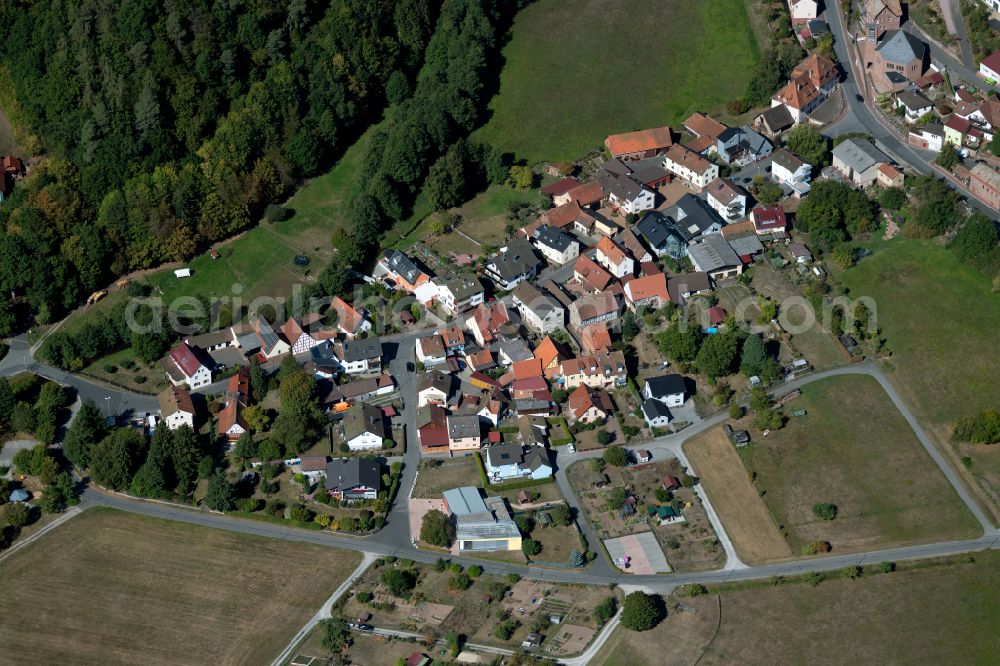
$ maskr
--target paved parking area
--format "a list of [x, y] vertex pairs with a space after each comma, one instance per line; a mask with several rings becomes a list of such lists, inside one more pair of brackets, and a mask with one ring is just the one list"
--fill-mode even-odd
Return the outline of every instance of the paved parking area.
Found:
[[626, 555], [631, 558], [630, 567], [625, 571], [634, 575], [653, 575], [659, 573], [670, 573], [672, 570], [652, 531], [604, 540], [604, 544], [612, 560], [616, 560]]
[[[38, 442], [34, 440], [12, 440], [3, 444], [0, 450], [0, 467], [13, 468], [13, 459], [16, 453], [21, 450], [30, 449], [36, 446]], [[8, 479], [13, 474], [12, 470], [8, 472]]]

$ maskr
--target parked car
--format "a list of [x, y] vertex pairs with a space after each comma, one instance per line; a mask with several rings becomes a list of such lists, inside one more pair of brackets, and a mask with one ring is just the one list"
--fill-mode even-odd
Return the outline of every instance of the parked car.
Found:
[[360, 631], [374, 632], [375, 628], [372, 624], [362, 624], [358, 624], [357, 627]]
[[860, 94], [856, 94], [855, 97], [858, 102], [863, 103], [865, 102], [864, 97]]

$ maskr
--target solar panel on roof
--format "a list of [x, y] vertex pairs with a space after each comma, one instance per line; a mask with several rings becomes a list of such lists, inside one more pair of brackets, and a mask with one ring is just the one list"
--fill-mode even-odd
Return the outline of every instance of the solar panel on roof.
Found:
[[257, 322], [257, 331], [260, 338], [265, 349], [270, 350], [278, 343], [279, 339], [276, 333], [263, 316], [259, 316]]

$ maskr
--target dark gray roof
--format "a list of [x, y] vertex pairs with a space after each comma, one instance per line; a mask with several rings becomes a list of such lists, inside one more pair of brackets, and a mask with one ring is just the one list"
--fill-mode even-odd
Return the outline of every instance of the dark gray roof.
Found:
[[383, 355], [381, 342], [376, 338], [370, 338], [361, 340], [347, 341], [342, 342], [342, 357], [345, 362], [355, 362], [363, 360], [369, 360], [381, 357]]
[[564, 311], [564, 308], [550, 295], [541, 291], [533, 285], [527, 282], [522, 282], [514, 289], [513, 294], [524, 307], [533, 312], [541, 318], [545, 318], [548, 314], [554, 310]]
[[718, 234], [704, 236], [696, 242], [689, 245], [688, 253], [694, 263], [705, 272], [740, 265], [741, 261], [724, 237]]
[[629, 176], [618, 176], [612, 173], [606, 172], [600, 178], [601, 184], [604, 190], [613, 195], [619, 200], [631, 201], [637, 198], [647, 188], [641, 183]]
[[737, 145], [754, 154], [759, 154], [770, 147], [770, 142], [764, 137], [748, 126], [734, 127], [728, 128], [718, 135], [718, 142], [727, 143], [735, 139]]
[[735, 252], [741, 256], [746, 256], [756, 254], [763, 251], [763, 246], [756, 233], [751, 233], [746, 235], [735, 237], [731, 236], [725, 237]]
[[483, 286], [475, 276], [452, 273], [444, 277], [441, 281], [441, 286], [447, 288], [452, 294], [456, 300], [461, 301], [466, 299], [477, 293], [484, 291]]
[[524, 239], [515, 239], [508, 244], [505, 251], [497, 254], [492, 260], [497, 274], [504, 280], [511, 280], [521, 275], [530, 273], [542, 264], [530, 243]]
[[672, 301], [679, 304], [683, 302], [683, 294], [688, 293], [697, 293], [711, 289], [711, 284], [707, 273], [698, 271], [687, 273], [668, 279], [668, 292]]
[[772, 154], [772, 162], [779, 165], [793, 173], [805, 164], [805, 163], [785, 148], [781, 148]]
[[785, 105], [781, 104], [766, 111], [761, 115], [769, 128], [773, 131], [780, 131], [794, 125], [794, 121], [788, 109]]
[[939, 123], [927, 123], [922, 129], [923, 133], [931, 134], [936, 136], [943, 137], [944, 135], [944, 130], [943, 126]]
[[688, 240], [704, 232], [715, 224], [721, 224], [722, 220], [714, 210], [702, 199], [690, 194], [685, 194], [669, 212], [677, 222], [678, 231], [686, 235]]
[[521, 444], [505, 444], [501, 445], [490, 446], [486, 448], [487, 459], [491, 467], [498, 467], [503, 465], [518, 464], [522, 463], [524, 456]]
[[685, 393], [685, 384], [683, 376], [676, 374], [668, 374], [659, 376], [647, 378], [646, 383], [653, 397], [660, 398], [670, 395], [681, 393]]
[[395, 249], [391, 249], [384, 252], [385, 263], [392, 271], [401, 276], [408, 282], [413, 285], [422, 272], [417, 266], [413, 260], [403, 253]]
[[934, 106], [932, 102], [922, 94], [908, 91], [905, 91], [897, 94], [897, 100], [912, 111]]
[[851, 138], [844, 141], [833, 149], [832, 154], [856, 172], [861, 174], [879, 162], [889, 163], [890, 159], [868, 140]]
[[481, 431], [480, 420], [477, 414], [453, 415], [447, 416], [447, 424], [449, 437], [453, 439], [461, 439], [481, 436]]
[[641, 406], [644, 414], [648, 420], [654, 420], [655, 418], [662, 417], [670, 418], [671, 414], [667, 405], [659, 400], [651, 399], [645, 399]]
[[636, 229], [646, 242], [654, 248], [660, 248], [665, 245], [668, 237], [672, 235], [676, 236], [684, 243], [690, 238], [682, 233], [674, 219], [658, 211], [650, 211], [636, 224]]
[[382, 409], [362, 403], [352, 406], [346, 413], [343, 420], [344, 435], [345, 440], [349, 441], [365, 433], [370, 433], [383, 439], [387, 437]]
[[376, 461], [359, 458], [335, 459], [326, 464], [326, 488], [330, 490], [346, 491], [362, 486], [379, 490], [381, 486], [380, 464]]
[[533, 236], [540, 243], [561, 253], [566, 251], [575, 241], [572, 237], [558, 229], [547, 225], [543, 225], [535, 230]]
[[915, 59], [923, 60], [926, 54], [927, 46], [916, 37], [903, 30], [892, 30], [886, 32], [876, 49], [887, 62], [898, 64], [907, 64]]
[[452, 379], [451, 375], [447, 374], [435, 369], [424, 373], [420, 380], [418, 391], [419, 393], [431, 387], [436, 388], [447, 395], [451, 393]]
[[309, 350], [310, 354], [310, 359], [318, 368], [327, 368], [339, 366], [339, 361], [336, 356], [334, 346], [329, 340], [325, 340], [320, 343]]
[[[620, 160], [616, 158], [607, 161], [602, 164], [602, 169], [610, 174], [619, 175], [627, 175], [633, 172], [631, 168]], [[658, 160], [662, 163], [662, 158], [653, 158]]]
[[240, 335], [237, 339], [238, 344], [244, 351], [248, 352], [256, 350], [261, 348], [261, 341], [255, 332], [251, 332]]

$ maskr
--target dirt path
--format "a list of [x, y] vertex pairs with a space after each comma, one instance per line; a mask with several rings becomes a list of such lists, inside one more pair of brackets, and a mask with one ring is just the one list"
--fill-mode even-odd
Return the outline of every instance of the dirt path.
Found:
[[24, 156], [13, 135], [13, 130], [8, 117], [4, 109], [0, 107], [0, 155], [4, 155], [11, 154], [18, 157]]
[[719, 428], [714, 429], [685, 444], [684, 450], [708, 495], [713, 498], [713, 503], [741, 560], [749, 564], [753, 564], [791, 557], [792, 553], [789, 546], [775, 524], [766, 506], [749, 480], [746, 469], [736, 451]]

